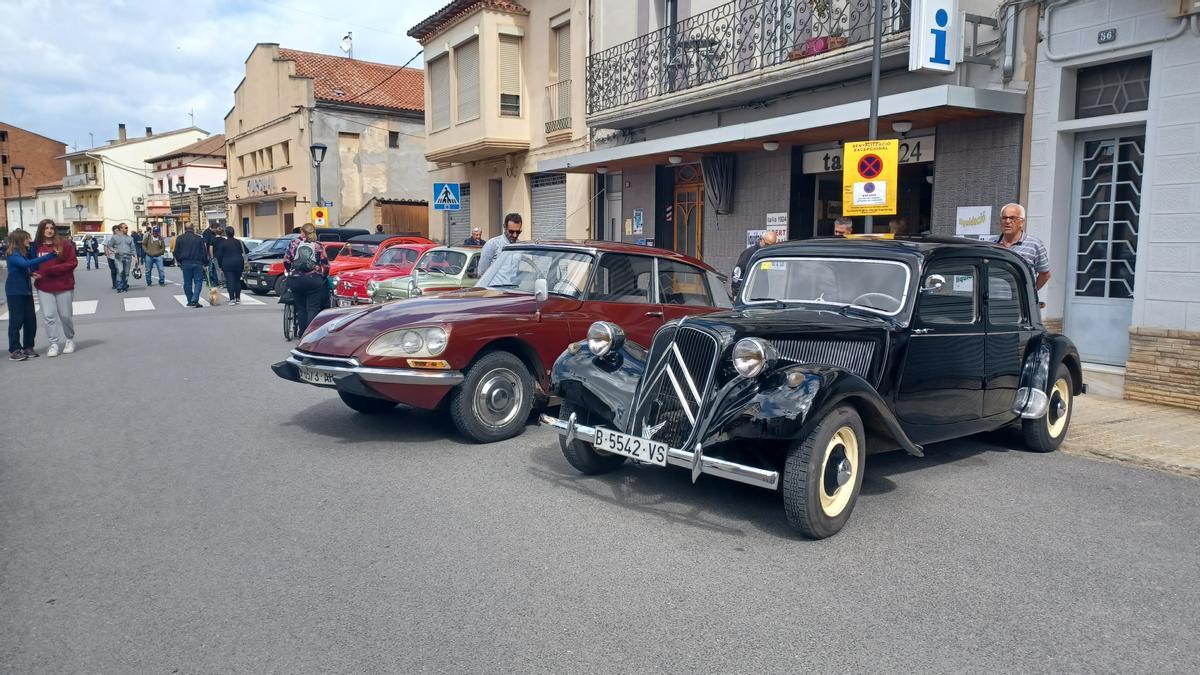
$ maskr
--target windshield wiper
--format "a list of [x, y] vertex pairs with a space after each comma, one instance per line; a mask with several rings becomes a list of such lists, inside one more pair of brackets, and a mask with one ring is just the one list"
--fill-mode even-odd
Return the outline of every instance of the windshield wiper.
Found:
[[749, 302], [769, 302], [774, 303], [775, 308], [783, 308], [788, 305], [784, 302], [776, 298], [751, 298]]
[[847, 304], [838, 308], [838, 313], [844, 316], [854, 316], [860, 318], [870, 318], [882, 321], [890, 325], [896, 325], [895, 320], [890, 317], [885, 316], [873, 311], [856, 306]]

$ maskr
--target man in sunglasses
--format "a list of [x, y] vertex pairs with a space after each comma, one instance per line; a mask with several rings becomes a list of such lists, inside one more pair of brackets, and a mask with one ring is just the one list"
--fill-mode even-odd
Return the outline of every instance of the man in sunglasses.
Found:
[[496, 259], [506, 246], [517, 241], [520, 237], [523, 227], [521, 214], [510, 213], [505, 216], [503, 229], [501, 234], [488, 240], [484, 245], [481, 253], [478, 272], [481, 277], [487, 269]]

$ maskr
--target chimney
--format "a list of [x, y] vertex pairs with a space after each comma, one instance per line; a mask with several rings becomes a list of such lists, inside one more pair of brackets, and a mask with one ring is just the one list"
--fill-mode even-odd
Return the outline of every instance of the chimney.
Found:
[[127, 140], [126, 125], [123, 123], [118, 124], [118, 139], [121, 143]]
[[147, 126], [146, 128], [145, 126], [145, 133], [146, 137], [152, 137], [153, 135], [152, 127]]

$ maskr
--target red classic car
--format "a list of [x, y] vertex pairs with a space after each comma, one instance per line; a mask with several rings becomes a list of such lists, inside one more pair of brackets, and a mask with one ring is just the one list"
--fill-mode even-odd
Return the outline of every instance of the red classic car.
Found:
[[399, 244], [390, 246], [377, 255], [374, 263], [369, 267], [339, 274], [333, 286], [334, 307], [349, 307], [355, 304], [369, 304], [371, 299], [367, 289], [368, 282], [410, 275], [424, 252], [436, 247], [435, 243]]
[[401, 244], [420, 244], [435, 245], [433, 241], [423, 237], [401, 236], [386, 234], [367, 234], [350, 238], [336, 258], [331, 260], [329, 275], [334, 283], [343, 274], [359, 269], [377, 266], [379, 257], [391, 246]]
[[287, 359], [271, 366], [284, 379], [335, 389], [345, 404], [362, 413], [384, 413], [400, 403], [430, 410], [446, 404], [459, 431], [478, 442], [498, 441], [522, 433], [532, 407], [548, 404], [549, 370], [569, 344], [584, 339], [592, 323], [601, 319], [620, 325], [631, 341], [646, 345], [663, 322], [732, 305], [721, 279], [709, 266], [693, 258], [661, 249], [608, 242], [539, 242], [508, 245], [482, 275], [477, 287], [378, 305], [327, 310], [318, 315]]

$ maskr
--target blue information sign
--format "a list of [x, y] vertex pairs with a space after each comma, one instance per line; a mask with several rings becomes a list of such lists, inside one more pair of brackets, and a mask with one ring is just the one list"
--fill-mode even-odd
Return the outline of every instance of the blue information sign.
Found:
[[434, 210], [439, 211], [458, 211], [461, 207], [461, 187], [459, 183], [433, 183], [433, 198]]

